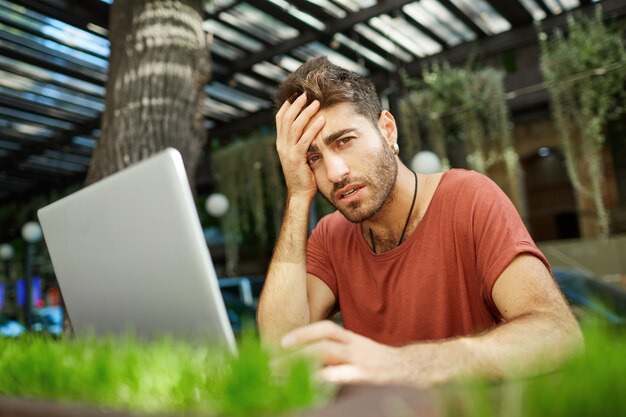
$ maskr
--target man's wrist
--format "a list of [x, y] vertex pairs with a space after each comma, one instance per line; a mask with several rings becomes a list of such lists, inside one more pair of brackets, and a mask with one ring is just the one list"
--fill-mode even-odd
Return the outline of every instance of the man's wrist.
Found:
[[288, 206], [306, 207], [308, 209], [311, 204], [315, 194], [311, 195], [307, 193], [288, 193], [287, 200]]

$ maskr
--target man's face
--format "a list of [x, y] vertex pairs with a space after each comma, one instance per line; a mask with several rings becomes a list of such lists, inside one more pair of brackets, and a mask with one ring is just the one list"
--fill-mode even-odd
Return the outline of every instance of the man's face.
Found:
[[351, 104], [343, 103], [319, 111], [325, 118], [325, 125], [314, 140], [307, 154], [307, 161], [314, 174], [319, 192], [351, 222], [359, 223], [376, 216], [390, 199], [397, 176], [397, 162], [391, 147], [378, 126], [374, 126], [369, 119], [355, 112]]

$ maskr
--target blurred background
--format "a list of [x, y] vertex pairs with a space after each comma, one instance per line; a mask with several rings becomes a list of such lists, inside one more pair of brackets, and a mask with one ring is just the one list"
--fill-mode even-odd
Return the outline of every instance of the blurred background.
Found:
[[[555, 276], [579, 315], [598, 314], [613, 323], [623, 323], [626, 311], [626, 53], [624, 48], [626, 4], [623, 0], [436, 0], [398, 1], [342, 0], [212, 0], [120, 2], [91, 0], [0, 0], [0, 334], [13, 337], [29, 330], [59, 334], [62, 317], [60, 293], [36, 218], [37, 209], [171, 145], [182, 152], [208, 246], [219, 274], [230, 317], [236, 329], [253, 313], [281, 220], [285, 192], [281, 169], [275, 152], [272, 97], [277, 84], [309, 58], [324, 54], [333, 62], [373, 79], [383, 103], [399, 121], [401, 159], [415, 171], [432, 172], [458, 167], [481, 171], [498, 183], [515, 204], [532, 235], [554, 267]], [[312, 213], [311, 226], [331, 208], [319, 198]]]

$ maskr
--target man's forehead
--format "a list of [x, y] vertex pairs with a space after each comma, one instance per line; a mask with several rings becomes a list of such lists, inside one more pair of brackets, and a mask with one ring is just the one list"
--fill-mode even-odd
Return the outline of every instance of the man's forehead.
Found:
[[319, 151], [320, 145], [324, 145], [328, 146], [337, 140], [348, 134], [359, 134], [360, 130], [358, 126], [351, 126], [343, 128], [340, 127], [326, 132], [323, 130], [319, 132], [312, 142], [308, 149], [308, 152], [315, 152]]

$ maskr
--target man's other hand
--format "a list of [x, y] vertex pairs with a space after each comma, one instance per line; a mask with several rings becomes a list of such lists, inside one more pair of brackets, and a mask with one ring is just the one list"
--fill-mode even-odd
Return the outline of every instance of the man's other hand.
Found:
[[345, 329], [330, 321], [321, 321], [293, 330], [282, 338], [282, 347], [286, 349], [296, 349], [321, 360], [324, 366], [319, 372], [319, 376], [323, 381], [340, 384], [355, 384], [359, 383], [382, 384], [393, 384], [406, 379], [407, 375], [402, 375], [406, 372], [407, 364], [402, 364], [396, 352], [396, 348], [384, 345]]

